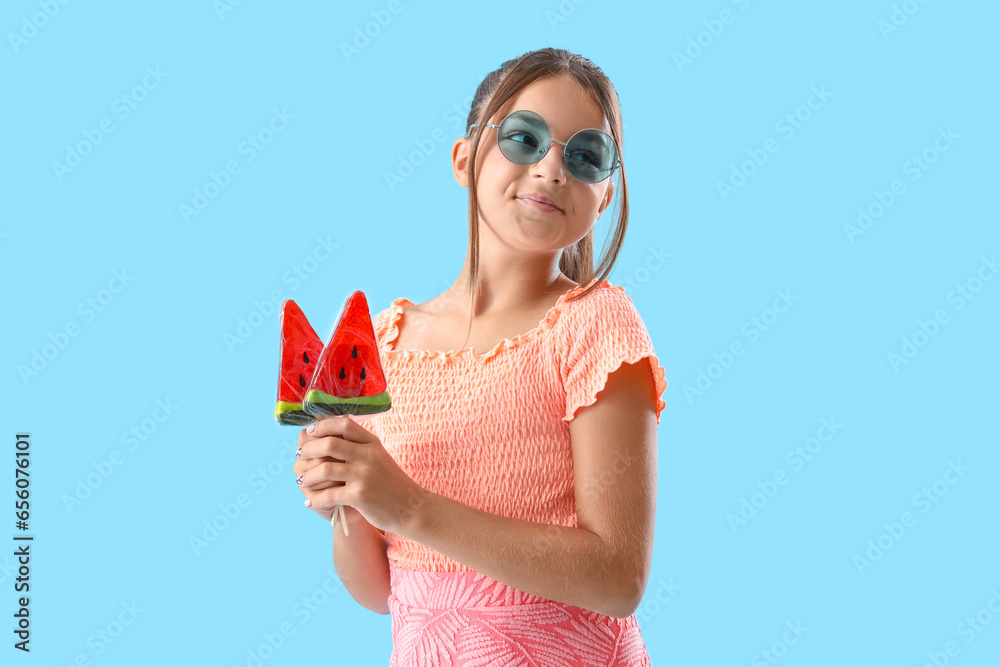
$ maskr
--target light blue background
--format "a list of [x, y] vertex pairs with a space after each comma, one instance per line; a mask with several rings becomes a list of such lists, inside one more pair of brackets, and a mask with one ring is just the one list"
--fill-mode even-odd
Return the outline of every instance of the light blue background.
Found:
[[[669, 381], [659, 433], [659, 487], [655, 559], [639, 622], [654, 665], [925, 665], [930, 653], [962, 667], [1000, 665], [1000, 617], [986, 606], [1000, 588], [997, 345], [1000, 282], [982, 262], [1000, 254], [997, 207], [998, 5], [987, 2], [888, 2], [797, 3], [790, 0], [686, 3], [586, 2], [433, 3], [399, 0], [402, 9], [350, 60], [341, 50], [388, 3], [244, 2], [222, 13], [211, 3], [48, 2], [16, 0], [3, 9], [3, 211], [0, 234], [3, 293], [3, 533], [12, 533], [13, 434], [30, 431], [32, 444], [32, 653], [12, 649], [14, 558], [0, 556], [0, 606], [6, 619], [3, 664], [69, 665], [81, 654], [95, 665], [243, 665], [284, 622], [295, 631], [262, 664], [388, 664], [391, 618], [365, 611], [340, 587], [331, 562], [331, 528], [305, 507], [282, 454], [298, 433], [273, 422], [278, 340], [276, 308], [235, 347], [225, 340], [273, 292], [296, 300], [324, 338], [348, 292], [364, 289], [374, 314], [401, 295], [420, 303], [442, 292], [456, 278], [465, 254], [467, 193], [452, 178], [449, 155], [479, 81], [505, 60], [547, 45], [582, 53], [605, 70], [622, 98], [631, 213], [627, 239], [610, 281], [625, 286], [647, 325]], [[178, 209], [233, 159], [241, 169], [202, 212], [186, 221]], [[106, 118], [115, 128], [61, 180], [52, 165]], [[844, 228], [898, 178], [906, 188], [880, 218], [853, 238]], [[716, 185], [771, 138], [779, 148], [725, 200]], [[447, 139], [392, 190], [384, 175], [439, 129]], [[188, 542], [242, 493], [251, 503], [197, 555]], [[85, 500], [68, 510], [64, 498], [117, 449], [123, 462]], [[735, 532], [728, 517], [780, 470], [788, 480]], [[815, 436], [824, 418], [844, 425], [799, 471], [785, 454]], [[295, 117], [250, 161], [239, 145], [268, 125], [276, 108]], [[939, 308], [949, 317], [905, 364], [889, 361]], [[17, 371], [72, 322], [80, 328], [34, 377]], [[168, 399], [178, 408], [132, 450], [121, 438]], [[924, 514], [913, 496], [944, 478], [950, 460], [968, 468]], [[767, 313], [780, 289], [798, 297], [755, 341], [743, 326]], [[124, 118], [113, 101], [142, 84], [148, 67], [166, 74]], [[132, 603], [143, 610], [109, 646], [95, 638]], [[319, 238], [338, 247], [298, 284], [291, 273], [320, 247]], [[809, 629], [773, 664], [760, 651], [781, 651], [787, 622]], [[906, 162], [927, 150], [936, 160], [913, 182]], [[856, 563], [880, 539], [891, 547], [867, 568]], [[744, 348], [727, 368], [709, 366], [736, 341]], [[897, 539], [883, 533], [906, 512], [916, 521]], [[933, 154], [939, 127], [958, 135], [943, 153]], [[776, 124], [798, 110], [804, 120], [790, 137]], [[133, 277], [119, 293], [101, 293], [122, 270]], [[690, 40], [704, 44], [689, 64], [676, 64]], [[959, 625], [979, 613], [990, 621], [973, 633]], [[832, 96], [803, 110], [814, 86]], [[955, 289], [979, 289], [959, 310]], [[612, 218], [606, 214], [596, 231], [599, 250]], [[270, 484], [257, 475], [270, 464], [281, 471]], [[113, 298], [92, 315], [81, 302]], [[699, 371], [715, 375], [695, 396]], [[306, 616], [303, 598], [323, 601]]]

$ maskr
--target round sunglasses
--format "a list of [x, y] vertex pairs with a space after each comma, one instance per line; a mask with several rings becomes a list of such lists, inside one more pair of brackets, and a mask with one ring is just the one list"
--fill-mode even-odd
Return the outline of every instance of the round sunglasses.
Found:
[[[597, 183], [607, 179], [622, 162], [618, 158], [618, 149], [611, 136], [599, 129], [583, 129], [572, 135], [566, 143], [552, 139], [548, 126], [540, 115], [528, 110], [517, 110], [507, 115], [499, 125], [486, 123], [485, 127], [498, 129], [497, 140], [500, 151], [510, 162], [520, 165], [531, 165], [542, 159], [552, 144], [563, 145], [563, 157], [569, 171], [577, 180], [587, 183]], [[475, 128], [479, 123], [469, 126]]]

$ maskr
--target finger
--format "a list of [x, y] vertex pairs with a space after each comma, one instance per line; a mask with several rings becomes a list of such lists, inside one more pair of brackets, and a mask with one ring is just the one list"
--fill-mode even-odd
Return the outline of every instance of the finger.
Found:
[[343, 484], [338, 486], [329, 488], [314, 492], [310, 497], [311, 503], [311, 509], [326, 513], [331, 511], [338, 505], [351, 505], [346, 500], [346, 488]]
[[320, 422], [315, 421], [303, 428], [298, 433], [297, 440], [297, 444], [299, 447], [312, 440], [323, 436], [319, 433], [308, 431], [311, 427], [315, 426]]
[[311, 441], [302, 446], [301, 459], [326, 457], [341, 462], [349, 462], [357, 459], [359, 455], [368, 445], [354, 442], [335, 436], [325, 436]]
[[310, 504], [305, 506], [310, 510], [315, 511], [329, 521], [332, 517], [332, 513], [328, 510], [324, 511], [323, 509], [316, 506], [316, 498], [318, 491], [303, 489], [303, 493], [309, 500]]
[[[325, 417], [313, 423], [307, 428], [308, 436], [314, 439], [329, 436], [335, 436], [345, 440], [360, 443], [368, 443], [371, 437], [371, 433], [346, 416]], [[314, 429], [309, 433], [308, 428]]]
[[339, 463], [343, 463], [345, 461], [328, 457], [318, 457], [314, 458], [304, 459], [297, 460], [293, 466], [293, 472], [295, 476], [301, 475], [307, 471], [312, 469], [326, 461]]
[[300, 429], [298, 436], [298, 445], [299, 447], [315, 437], [310, 433], [308, 431], [308, 427]]
[[341, 438], [329, 436], [309, 440], [300, 446], [296, 451], [296, 462], [321, 458], [333, 458], [343, 462], [348, 459], [338, 455], [351, 446], [358, 443], [351, 443]]
[[293, 473], [298, 476], [309, 470], [321, 464], [324, 460], [328, 460], [330, 459], [316, 458], [312, 458], [308, 459], [303, 459], [297, 460], [293, 466]]
[[298, 485], [307, 488], [328, 482], [345, 482], [349, 479], [350, 469], [349, 464], [326, 461], [296, 477], [296, 481]]
[[[320, 481], [311, 484], [307, 487], [297, 484], [298, 487], [301, 492], [308, 497], [310, 493], [314, 493], [322, 490], [336, 486], [341, 486], [346, 483], [342, 481]], [[296, 481], [299, 482], [299, 477], [296, 477]]]

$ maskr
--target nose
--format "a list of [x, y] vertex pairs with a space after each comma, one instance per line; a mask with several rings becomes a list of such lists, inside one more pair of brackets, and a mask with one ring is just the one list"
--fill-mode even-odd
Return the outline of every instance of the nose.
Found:
[[563, 153], [563, 146], [565, 145], [555, 141], [550, 141], [548, 148], [542, 158], [530, 166], [530, 173], [539, 175], [551, 180], [559, 182], [565, 181], [567, 169], [565, 163]]

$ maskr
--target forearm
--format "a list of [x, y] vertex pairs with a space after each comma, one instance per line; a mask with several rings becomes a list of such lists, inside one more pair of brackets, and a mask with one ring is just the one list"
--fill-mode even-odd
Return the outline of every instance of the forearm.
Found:
[[542, 524], [490, 514], [437, 494], [424, 491], [425, 496], [420, 508], [407, 514], [399, 533], [421, 543], [502, 583], [530, 594], [621, 618], [629, 615], [634, 608], [634, 589], [624, 576], [618, 560], [603, 538], [587, 529]]
[[336, 570], [345, 587], [354, 599], [365, 608], [384, 615], [389, 613], [388, 600], [391, 591], [388, 559], [386, 555], [387, 544], [383, 536], [354, 508], [344, 507], [347, 518], [350, 535], [346, 536], [339, 520], [334, 530], [333, 551], [333, 558]]

